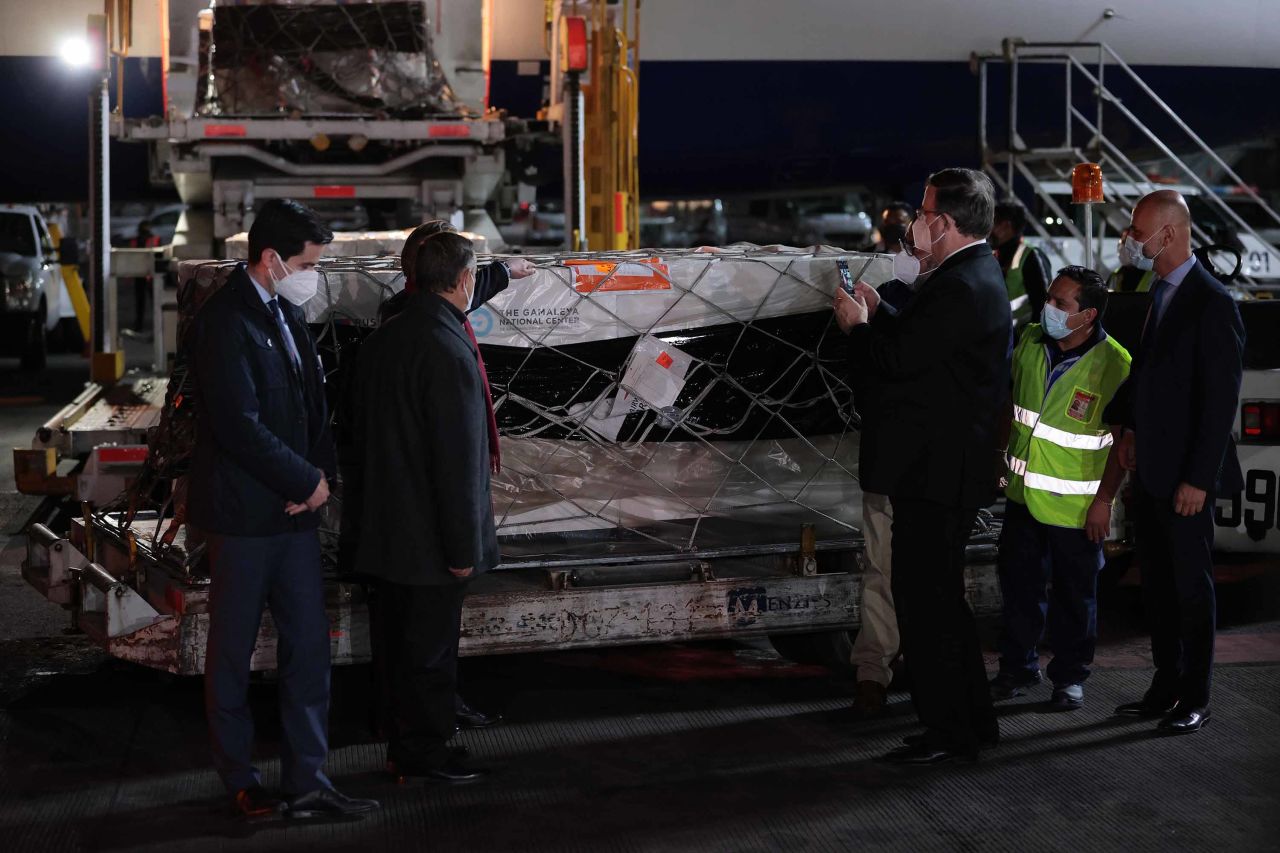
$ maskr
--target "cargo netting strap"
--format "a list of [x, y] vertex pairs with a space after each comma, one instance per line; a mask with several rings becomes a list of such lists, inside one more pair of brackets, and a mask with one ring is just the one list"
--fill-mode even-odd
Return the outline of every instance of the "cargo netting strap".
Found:
[[[671, 250], [585, 255], [527, 255], [537, 270], [470, 314], [489, 373], [503, 445], [503, 471], [492, 480], [494, 509], [505, 560], [514, 562], [621, 553], [684, 555], [729, 546], [799, 542], [802, 524], [814, 524], [822, 538], [854, 538], [860, 530], [856, 414], [845, 339], [835, 326], [830, 305], [838, 279], [835, 260], [841, 257], [875, 284], [888, 277], [888, 258], [829, 250], [749, 250]], [[321, 349], [334, 415], [362, 340], [376, 328], [387, 301], [404, 289], [398, 257], [332, 257], [321, 260], [322, 287], [304, 309]], [[181, 347], [162, 421], [152, 438], [152, 461], [141, 485], [121, 502], [180, 515], [163, 484], [182, 481], [194, 441], [198, 400]], [[204, 299], [226, 279], [233, 262], [184, 263], [178, 321], [183, 332]], [[325, 512], [323, 539], [328, 564], [336, 560], [341, 488]], [[150, 545], [163, 552], [168, 523], [156, 526]]]
[[202, 37], [201, 54], [204, 88], [198, 100], [198, 114], [211, 116], [356, 115], [397, 118], [419, 118], [432, 115], [465, 113], [432, 50], [426, 5], [421, 0], [401, 2], [346, 3], [324, 2], [271, 3], [215, 6], [211, 33]]

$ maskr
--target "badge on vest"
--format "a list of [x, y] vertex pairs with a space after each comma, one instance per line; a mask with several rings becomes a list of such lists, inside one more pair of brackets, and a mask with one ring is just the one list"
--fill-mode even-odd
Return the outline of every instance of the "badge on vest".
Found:
[[1067, 416], [1082, 423], [1088, 423], [1099, 398], [1099, 394], [1092, 394], [1078, 387], [1074, 391], [1066, 412]]

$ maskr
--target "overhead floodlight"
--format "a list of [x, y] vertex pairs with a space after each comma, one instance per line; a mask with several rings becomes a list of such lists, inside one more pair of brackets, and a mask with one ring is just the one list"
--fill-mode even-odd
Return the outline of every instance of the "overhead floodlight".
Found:
[[65, 40], [61, 44], [59, 53], [64, 62], [74, 68], [83, 68], [90, 62], [91, 54], [89, 46], [85, 38], [81, 37], [73, 37]]

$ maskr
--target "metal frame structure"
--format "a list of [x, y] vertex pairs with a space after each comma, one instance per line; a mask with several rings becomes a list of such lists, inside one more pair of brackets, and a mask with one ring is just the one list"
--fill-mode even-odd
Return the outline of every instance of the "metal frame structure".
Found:
[[[1173, 123], [1187, 138], [1191, 149], [1220, 168], [1236, 196], [1249, 199], [1280, 227], [1280, 214], [1255, 192], [1109, 45], [1099, 42], [1028, 42], [1018, 39], [1004, 39], [1002, 54], [975, 57], [979, 79], [979, 138], [984, 170], [1006, 196], [1013, 197], [1016, 178], [1023, 178], [1075, 238], [1087, 244], [1105, 239], [1105, 218], [1100, 218], [1097, 234], [1084, 234], [1044, 187], [1045, 180], [1069, 181], [1071, 167], [1080, 162], [1098, 162], [1104, 170], [1106, 201], [1116, 204], [1126, 216], [1140, 196], [1163, 187], [1151, 180], [1122, 148], [1104, 132], [1104, 117], [1109, 109], [1176, 167], [1187, 183], [1199, 189], [1200, 197], [1237, 228], [1278, 256], [1280, 251], [1265, 240], [1226, 203], [1173, 147], [1159, 136], [1106, 85], [1108, 69], [1136, 87], [1159, 116]], [[1060, 93], [1040, 92], [1041, 97], [1063, 99], [1064, 132], [1060, 145], [1036, 148], [1027, 144], [1018, 131], [1019, 102], [1025, 91], [1019, 70], [1024, 65], [1059, 66], [1063, 72]], [[994, 147], [991, 135], [991, 101], [989, 67], [993, 63], [1008, 66], [1008, 127], [1003, 150]], [[1248, 289], [1280, 291], [1280, 285], [1261, 284], [1242, 275]], [[1204, 229], [1193, 222], [1193, 235], [1204, 244], [1214, 242]], [[1077, 103], [1079, 92], [1086, 92], [1093, 108], [1087, 111]], [[1042, 224], [1033, 218], [1032, 226], [1047, 241], [1052, 239]]]

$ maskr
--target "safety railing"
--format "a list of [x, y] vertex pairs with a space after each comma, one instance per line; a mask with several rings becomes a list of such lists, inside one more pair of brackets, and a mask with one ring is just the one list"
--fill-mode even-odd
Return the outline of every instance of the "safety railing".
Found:
[[[1189, 161], [1196, 157], [1219, 171], [1232, 199], [1254, 207], [1261, 219], [1280, 228], [1280, 214], [1177, 114], [1109, 45], [1099, 42], [1027, 42], [1017, 39], [1004, 39], [1002, 54], [975, 57], [979, 79], [979, 130], [984, 169], [1006, 197], [1014, 197], [1018, 178], [1025, 182], [1075, 241], [1097, 240], [1100, 250], [1107, 226], [1106, 216], [1098, 218], [1098, 234], [1085, 235], [1045, 185], [1067, 180], [1071, 165], [1088, 160], [1103, 165], [1106, 200], [1115, 205], [1118, 213], [1127, 217], [1134, 202], [1146, 193], [1168, 186], [1151, 178], [1135, 161], [1131, 144], [1126, 152], [1107, 131], [1118, 121], [1141, 141], [1137, 144], [1170, 165], [1178, 178], [1240, 238], [1245, 235], [1280, 265], [1280, 253]], [[1020, 127], [1020, 103], [1032, 86], [1041, 105], [1061, 98], [1063, 136], [1058, 144], [1028, 145]], [[1007, 66], [1007, 122], [1001, 145], [994, 137], [990, 65]], [[1175, 146], [1164, 139], [1136, 111], [1140, 108], [1179, 131], [1185, 138]], [[1063, 75], [1031, 81], [1020, 72], [1026, 65], [1059, 66]], [[1126, 104], [1107, 83], [1108, 75], [1140, 93], [1141, 103]], [[1246, 273], [1241, 276], [1243, 286], [1261, 290], [1280, 290], [1280, 284], [1262, 284]], [[1193, 235], [1202, 245], [1217, 242], [1201, 223], [1193, 223]], [[1054, 240], [1040, 219], [1032, 218], [1032, 228], [1049, 244]], [[1044, 127], [1035, 128], [1043, 139]]]

